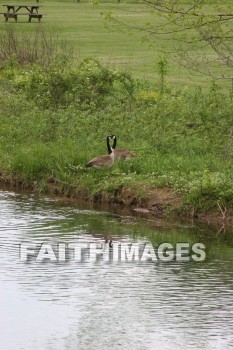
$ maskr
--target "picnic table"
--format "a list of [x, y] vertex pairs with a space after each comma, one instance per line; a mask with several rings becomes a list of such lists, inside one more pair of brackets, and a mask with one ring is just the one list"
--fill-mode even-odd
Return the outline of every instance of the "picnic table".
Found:
[[[40, 23], [41, 17], [42, 19], [43, 14], [39, 13], [39, 5], [22, 5], [18, 4], [16, 5], [8, 4], [4, 4], [1, 6], [7, 7], [7, 11], [3, 13], [6, 22], [7, 22], [9, 18], [14, 18], [17, 23], [18, 15], [30, 16], [29, 17], [28, 22], [31, 22], [32, 18], [37, 18]], [[22, 9], [28, 10], [27, 11], [26, 13], [18, 12]]]

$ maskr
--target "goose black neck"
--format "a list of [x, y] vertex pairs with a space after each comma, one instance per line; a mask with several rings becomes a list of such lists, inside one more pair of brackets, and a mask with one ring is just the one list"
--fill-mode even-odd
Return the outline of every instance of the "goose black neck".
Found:
[[110, 138], [108, 137], [106, 138], [107, 146], [108, 154], [110, 155], [112, 152], [112, 150], [110, 146]]
[[113, 144], [112, 149], [115, 149], [116, 148], [117, 140], [116, 136], [114, 134], [115, 138], [114, 136], [114, 140]]

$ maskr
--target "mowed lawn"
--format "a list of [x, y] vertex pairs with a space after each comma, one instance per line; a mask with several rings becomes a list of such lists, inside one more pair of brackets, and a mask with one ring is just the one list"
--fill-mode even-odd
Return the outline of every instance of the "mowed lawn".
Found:
[[[105, 14], [110, 11], [115, 17], [129, 25], [135, 26], [148, 25], [148, 23], [161, 23], [161, 17], [151, 14], [145, 6], [141, 4], [123, 2], [119, 4], [117, 2], [92, 4], [91, 2], [78, 2], [74, 1], [39, 1], [41, 7], [40, 12], [46, 14], [39, 25], [36, 19], [31, 20], [34, 23], [27, 23], [27, 16], [20, 16], [17, 24], [12, 18], [5, 25], [3, 15], [0, 22], [0, 29], [11, 26], [19, 32], [29, 33], [34, 31], [38, 25], [43, 26], [43, 28], [54, 29], [71, 44], [78, 59], [88, 57], [93, 57], [98, 59], [106, 65], [116, 67], [122, 70], [132, 72], [134, 77], [139, 78], [144, 78], [155, 82], [158, 80], [157, 67], [157, 61], [162, 52], [161, 48], [172, 44], [163, 37], [158, 39], [144, 42], [143, 40], [144, 32], [138, 31], [120, 30], [105, 20]], [[167, 80], [172, 83], [187, 84], [193, 83], [194, 84], [207, 85], [210, 80], [197, 74], [193, 75], [188, 72], [182, 67], [172, 61], [170, 56]], [[31, 4], [35, 2], [27, 0], [22, 3]], [[14, 3], [21, 3], [23, 1], [14, 1]], [[198, 52], [193, 54], [198, 56]], [[6, 3], [13, 3], [8, 1]]]

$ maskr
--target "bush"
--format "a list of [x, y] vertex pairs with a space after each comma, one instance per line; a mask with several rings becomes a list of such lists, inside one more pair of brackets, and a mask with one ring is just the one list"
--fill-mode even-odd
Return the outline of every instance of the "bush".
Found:
[[110, 70], [102, 66], [98, 61], [91, 59], [86, 59], [75, 67], [68, 64], [64, 65], [64, 62], [54, 64], [48, 67], [44, 67], [40, 65], [35, 65], [29, 69], [26, 69], [20, 74], [15, 77], [14, 84], [17, 89], [24, 92], [29, 100], [33, 100], [37, 105], [43, 108], [54, 108], [56, 109], [60, 107], [65, 108], [72, 104], [78, 105], [83, 108], [97, 107], [101, 107], [106, 100], [106, 97], [117, 95], [124, 99], [128, 98], [133, 93], [133, 82], [129, 75]]

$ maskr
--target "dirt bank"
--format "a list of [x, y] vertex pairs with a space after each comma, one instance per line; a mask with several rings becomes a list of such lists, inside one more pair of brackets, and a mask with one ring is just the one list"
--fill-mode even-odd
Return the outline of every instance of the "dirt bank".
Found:
[[203, 222], [209, 224], [217, 224], [231, 226], [233, 225], [233, 211], [218, 207], [214, 210], [207, 212], [199, 212], [185, 203], [185, 197], [178, 193], [167, 187], [143, 187], [143, 195], [139, 195], [137, 188], [131, 187], [124, 187], [110, 194], [105, 192], [100, 192], [93, 195], [86, 189], [78, 189], [74, 186], [50, 178], [47, 182], [42, 184], [35, 181], [31, 182], [26, 181], [16, 176], [13, 177], [0, 174], [0, 186], [4, 189], [26, 190], [35, 193], [43, 193], [48, 195], [71, 200], [77, 202], [84, 202], [97, 203], [102, 205], [106, 205], [110, 207], [126, 208], [135, 213], [140, 213], [152, 218], [168, 218], [192, 221], [198, 222]]

